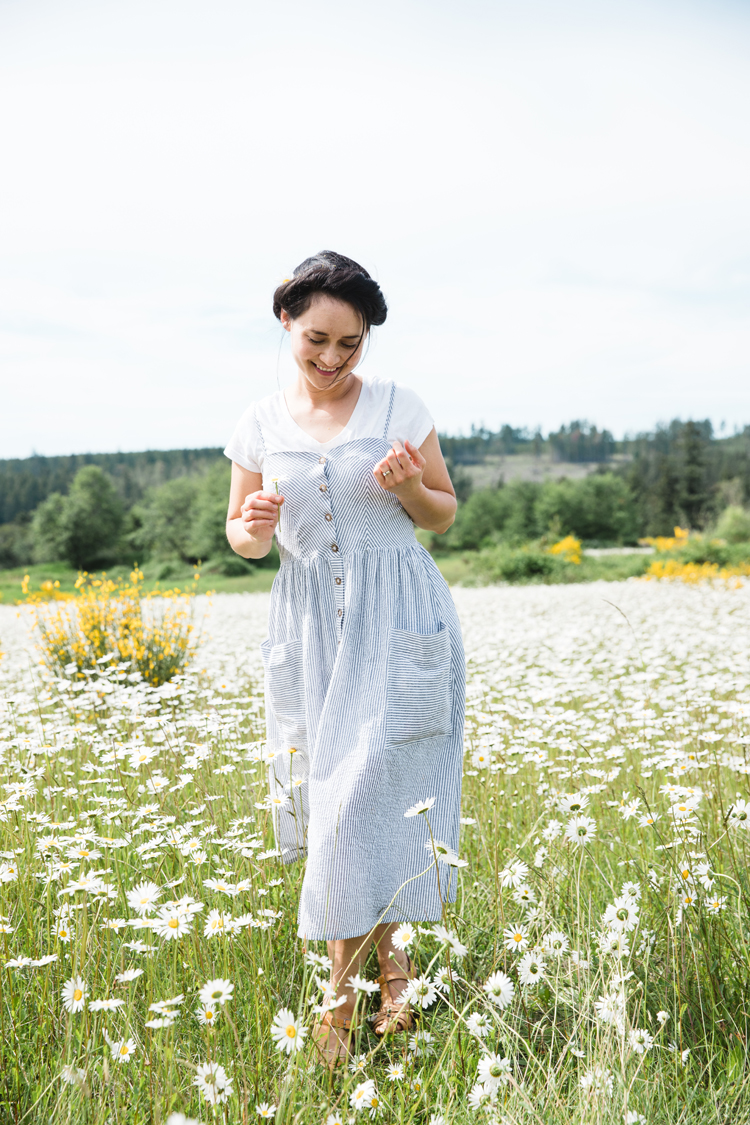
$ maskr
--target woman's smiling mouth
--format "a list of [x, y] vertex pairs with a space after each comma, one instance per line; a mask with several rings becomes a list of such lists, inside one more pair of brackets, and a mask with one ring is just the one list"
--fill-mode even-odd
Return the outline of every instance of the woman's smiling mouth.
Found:
[[319, 373], [324, 374], [335, 374], [339, 369], [338, 367], [332, 368], [323, 367], [313, 362], [313, 365]]

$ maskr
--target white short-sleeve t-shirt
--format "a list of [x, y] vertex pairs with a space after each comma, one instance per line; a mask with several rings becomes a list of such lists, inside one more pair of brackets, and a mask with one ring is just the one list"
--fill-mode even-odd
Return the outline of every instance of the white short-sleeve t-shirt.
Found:
[[[358, 439], [383, 437], [389, 408], [392, 381], [361, 376], [362, 388], [353, 412], [345, 428], [328, 442], [319, 442], [299, 427], [290, 414], [283, 392], [279, 391], [253, 404], [243, 413], [224, 451], [226, 456], [251, 472], [263, 473], [264, 449], [268, 454], [292, 450], [326, 452], [341, 444]], [[394, 395], [393, 407], [386, 437], [389, 442], [407, 440], [419, 448], [433, 428], [434, 422], [425, 405], [414, 391], [397, 383]], [[253, 411], [263, 434], [262, 443], [253, 419]]]

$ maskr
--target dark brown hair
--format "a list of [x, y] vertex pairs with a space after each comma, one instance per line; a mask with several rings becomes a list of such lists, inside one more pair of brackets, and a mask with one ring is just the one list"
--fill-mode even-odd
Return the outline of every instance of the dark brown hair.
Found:
[[294, 271], [292, 278], [286, 281], [275, 290], [273, 301], [273, 312], [279, 320], [283, 308], [293, 320], [307, 310], [316, 294], [322, 294], [346, 302], [360, 313], [363, 323], [362, 336], [373, 326], [381, 325], [387, 317], [387, 306], [379, 285], [362, 266], [351, 259], [332, 251], [323, 251], [303, 261]]

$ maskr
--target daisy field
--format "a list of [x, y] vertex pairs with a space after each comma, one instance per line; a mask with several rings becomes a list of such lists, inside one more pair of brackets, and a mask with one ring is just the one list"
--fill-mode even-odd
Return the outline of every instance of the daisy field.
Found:
[[[747, 1048], [750, 983], [750, 586], [633, 581], [590, 585], [454, 589], [467, 652], [467, 712], [460, 854], [434, 841], [424, 878], [458, 867], [459, 893], [439, 923], [405, 918], [394, 939], [418, 966], [410, 997], [418, 1022], [409, 1034], [377, 1040], [367, 1019], [379, 1006], [374, 959], [356, 981], [360, 1031], [349, 1065], [331, 1073], [317, 1063], [310, 1029], [330, 1003], [326, 946], [297, 939], [296, 910], [303, 868], [284, 864], [274, 845], [258, 643], [265, 637], [268, 595], [216, 595], [208, 606], [200, 649], [181, 674], [156, 687], [111, 653], [88, 670], [53, 673], [42, 666], [28, 609], [0, 608], [0, 1121], [41, 1125], [275, 1121], [327, 1125], [368, 1119], [424, 1125], [691, 1122], [750, 1121]], [[403, 814], [430, 818], [432, 794]]]

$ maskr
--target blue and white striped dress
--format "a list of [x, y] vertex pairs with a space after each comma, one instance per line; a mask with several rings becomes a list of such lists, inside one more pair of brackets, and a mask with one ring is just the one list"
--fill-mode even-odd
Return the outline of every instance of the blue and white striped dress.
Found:
[[287, 803], [274, 814], [277, 844], [286, 862], [307, 855], [299, 912], [299, 935], [312, 940], [350, 938], [368, 933], [377, 923], [440, 919], [442, 900], [455, 900], [455, 871], [440, 863], [440, 886], [428, 847], [429, 830], [423, 816], [404, 818], [405, 810], [422, 799], [436, 797], [429, 815], [434, 838], [458, 850], [465, 688], [465, 662], [458, 617], [447, 585], [428, 552], [416, 540], [412, 521], [398, 499], [380, 487], [371, 469], [392, 447], [387, 436], [396, 387], [392, 384], [383, 436], [344, 441], [319, 454], [309, 449], [265, 450], [263, 428], [253, 411], [257, 442], [263, 451], [263, 490], [274, 491], [273, 477], [285, 499], [277, 532], [281, 565], [272, 589], [268, 639], [262, 644], [272, 793]]

